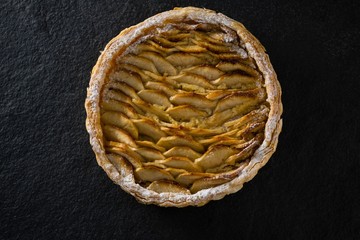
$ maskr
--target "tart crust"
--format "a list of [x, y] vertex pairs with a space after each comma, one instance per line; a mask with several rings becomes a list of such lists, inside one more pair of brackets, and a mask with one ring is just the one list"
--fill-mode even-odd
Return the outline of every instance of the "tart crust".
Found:
[[[90, 141], [98, 163], [105, 171], [110, 178], [124, 190], [132, 195], [140, 202], [146, 204], [154, 204], [167, 207], [201, 206], [212, 200], [218, 200], [229, 194], [234, 193], [241, 189], [244, 183], [250, 181], [267, 162], [276, 149], [279, 135], [282, 127], [282, 118], [281, 89], [277, 77], [263, 46], [242, 24], [221, 14], [210, 10], [191, 7], [173, 9], [156, 15], [136, 25], [124, 30], [107, 44], [92, 71], [85, 105], [87, 114], [86, 127], [90, 137]], [[182, 22], [186, 20], [225, 26], [233, 30], [243, 42], [248, 55], [253, 59], [264, 80], [264, 86], [267, 96], [266, 100], [270, 109], [264, 132], [264, 139], [261, 144], [253, 154], [246, 165], [242, 165], [236, 169], [222, 174], [218, 178], [219, 185], [198, 191], [192, 194], [185, 191], [176, 191], [176, 185], [173, 191], [158, 193], [166, 181], [153, 182], [150, 188], [146, 188], [137, 183], [132, 165], [123, 156], [109, 157], [105, 151], [105, 143], [100, 115], [100, 104], [101, 92], [110, 70], [115, 64], [116, 58], [127, 50], [133, 44], [150, 31], [158, 27], [162, 27], [167, 24]], [[226, 181], [226, 177], [231, 177], [232, 181]]]

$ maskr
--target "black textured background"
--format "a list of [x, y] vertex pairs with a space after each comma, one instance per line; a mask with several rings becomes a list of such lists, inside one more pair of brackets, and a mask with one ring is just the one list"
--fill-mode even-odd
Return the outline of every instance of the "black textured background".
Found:
[[[0, 239], [251, 239], [360, 239], [360, 158], [358, 152], [360, 148], [360, 81], [359, 77], [360, 31], [356, 18], [360, 11], [359, 1], [313, 1], [310, 5], [293, 0], [281, 2], [273, 1], [142, 1], [138, 0], [76, 1], [39, 1], [1, 0], [0, 39], [1, 43], [0, 62], [0, 188]], [[96, 162], [88, 141], [88, 135], [84, 127], [85, 117], [84, 102], [91, 69], [105, 44], [123, 29], [157, 13], [174, 7], [189, 5], [210, 8], [242, 22], [266, 47], [283, 89], [284, 123], [277, 151], [268, 163], [251, 182], [247, 183], [241, 191], [200, 208], [175, 209], [141, 205], [111, 182]]]

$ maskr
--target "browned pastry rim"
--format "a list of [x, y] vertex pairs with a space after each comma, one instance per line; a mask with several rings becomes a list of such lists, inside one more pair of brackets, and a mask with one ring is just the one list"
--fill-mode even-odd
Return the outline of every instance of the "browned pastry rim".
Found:
[[[86, 128], [90, 135], [90, 142], [95, 153], [98, 164], [103, 168], [109, 177], [123, 189], [132, 195], [139, 201], [146, 204], [156, 204], [160, 206], [173, 206], [177, 207], [194, 206], [201, 206], [212, 200], [218, 200], [229, 194], [236, 192], [241, 189], [244, 183], [251, 180], [257, 173], [260, 168], [265, 165], [276, 149], [277, 144], [282, 125], [281, 113], [282, 115], [281, 89], [277, 77], [264, 48], [256, 38], [246, 30], [242, 24], [223, 15], [210, 10], [191, 7], [179, 8], [158, 14], [136, 25], [126, 29], [108, 43], [98, 60], [92, 71], [85, 105], [87, 113]], [[220, 185], [198, 191], [194, 193], [168, 192], [158, 193], [142, 186], [135, 181], [133, 167], [126, 161], [121, 161], [114, 164], [109, 160], [105, 150], [105, 142], [101, 123], [100, 104], [101, 92], [111, 68], [115, 65], [116, 58], [122, 54], [133, 44], [153, 29], [172, 23], [180, 23], [186, 21], [193, 21], [224, 26], [234, 31], [241, 40], [248, 55], [253, 59], [258, 70], [262, 75], [267, 96], [266, 101], [270, 109], [264, 131], [264, 139], [261, 144], [252, 155], [247, 165], [236, 170], [223, 174], [222, 177], [231, 174], [232, 180], [224, 183], [219, 179]]]

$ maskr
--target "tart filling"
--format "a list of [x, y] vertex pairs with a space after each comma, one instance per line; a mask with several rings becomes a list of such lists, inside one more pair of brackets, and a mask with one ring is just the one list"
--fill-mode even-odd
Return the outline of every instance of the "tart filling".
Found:
[[[212, 199], [188, 202], [186, 195], [193, 196], [202, 191], [228, 183], [237, 178], [250, 166], [255, 153], [264, 143], [266, 136], [266, 128], [272, 108], [266, 85], [266, 77], [256, 61], [249, 53], [246, 43], [235, 30], [225, 24], [209, 22], [198, 19], [185, 17], [180, 21], [169, 21], [157, 26], [150, 27], [128, 45], [125, 50], [113, 54], [109, 67], [103, 75], [103, 84], [98, 89], [98, 121], [102, 134], [100, 151], [122, 176], [130, 176], [140, 193], [125, 188], [143, 202], [160, 204], [170, 200], [143, 200], [140, 189], [145, 189], [152, 194], [180, 195], [184, 199], [170, 205], [201, 205]], [[208, 11], [192, 8], [184, 8], [190, 11]]]

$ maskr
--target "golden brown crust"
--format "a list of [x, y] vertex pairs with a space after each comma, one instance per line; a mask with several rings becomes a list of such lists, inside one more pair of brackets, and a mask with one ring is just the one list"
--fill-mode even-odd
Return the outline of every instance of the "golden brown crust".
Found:
[[[185, 8], [179, 8], [158, 14], [137, 25], [124, 30], [117, 36], [108, 43], [98, 60], [92, 71], [87, 97], [85, 104], [87, 113], [86, 126], [90, 136], [90, 142], [96, 155], [97, 162], [105, 171], [112, 180], [132, 195], [139, 201], [146, 204], [156, 204], [160, 206], [168, 206], [183, 207], [191, 205], [196, 206], [201, 206], [212, 200], [222, 199], [225, 195], [233, 193], [241, 189], [244, 183], [251, 180], [257, 173], [260, 168], [265, 165], [275, 150], [282, 125], [281, 114], [282, 114], [281, 89], [275, 72], [266, 53], [264, 48], [256, 38], [250, 33], [245, 28], [242, 24], [231, 19], [219, 13], [209, 10], [190, 7]], [[223, 25], [235, 31], [239, 37], [245, 44], [245, 48], [247, 52], [254, 60], [264, 79], [268, 102], [270, 109], [266, 123], [263, 142], [255, 152], [246, 166], [240, 167], [234, 171], [225, 173], [221, 176], [217, 176], [217, 181], [220, 185], [215, 187], [211, 187], [191, 194], [185, 191], [182, 193], [175, 193], [171, 192], [161, 193], [144, 188], [135, 182], [134, 174], [131, 166], [122, 158], [107, 157], [105, 151], [105, 143], [102, 130], [100, 116], [100, 93], [104, 84], [105, 78], [111, 68], [115, 63], [115, 58], [121, 54], [132, 44], [152, 29], [164, 26], [164, 24], [176, 22], [181, 22], [185, 19], [214, 24]], [[164, 188], [164, 184], [160, 185], [156, 185], [156, 189]], [[199, 181], [194, 187], [207, 183]], [[229, 174], [237, 177], [233, 178], [229, 178]], [[153, 185], [151, 189], [155, 189]]]

